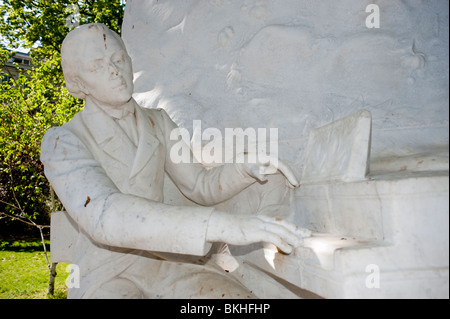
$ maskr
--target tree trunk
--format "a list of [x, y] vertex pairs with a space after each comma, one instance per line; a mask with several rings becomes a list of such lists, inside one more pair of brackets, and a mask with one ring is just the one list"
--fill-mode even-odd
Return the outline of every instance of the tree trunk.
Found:
[[57, 276], [56, 269], [57, 263], [52, 263], [50, 270], [49, 283], [48, 288], [48, 292], [46, 293], [53, 295], [54, 293], [54, 288], [55, 280], [56, 274]]

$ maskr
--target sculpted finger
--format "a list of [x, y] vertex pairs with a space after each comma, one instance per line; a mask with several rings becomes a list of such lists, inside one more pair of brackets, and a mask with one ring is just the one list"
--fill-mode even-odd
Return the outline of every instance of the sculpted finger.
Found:
[[[294, 224], [277, 217], [259, 216], [260, 219], [266, 222], [283, 228], [278, 228], [278, 232], [282, 232], [286, 238], [292, 245], [297, 246], [302, 244], [305, 237], [310, 237], [312, 232], [309, 230], [298, 226]], [[270, 230], [274, 231], [274, 227]]]
[[297, 236], [302, 238], [309, 237], [310, 237], [312, 233], [313, 232], [305, 228], [300, 227], [292, 223], [288, 222], [284, 220], [280, 220], [279, 223], [288, 229]]
[[278, 161], [277, 169], [285, 176], [291, 186], [295, 188], [300, 186], [300, 184], [293, 172], [290, 168], [281, 161]]
[[253, 171], [254, 176], [260, 181], [263, 182], [268, 179], [267, 178], [265, 172], [265, 171], [262, 166]]
[[303, 239], [286, 227], [280, 224], [271, 223], [267, 223], [265, 226], [265, 230], [275, 235], [280, 238], [286, 243], [291, 246], [294, 247], [300, 246], [303, 242]]
[[293, 246], [288, 243], [281, 237], [275, 234], [271, 233], [267, 233], [263, 241], [268, 242], [274, 245], [285, 254], [291, 254], [293, 250]]

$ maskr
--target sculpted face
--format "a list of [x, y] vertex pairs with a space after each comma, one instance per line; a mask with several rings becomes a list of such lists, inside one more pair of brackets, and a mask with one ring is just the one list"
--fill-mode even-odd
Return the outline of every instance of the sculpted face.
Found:
[[99, 104], [114, 107], [118, 107], [130, 101], [133, 91], [133, 76], [131, 60], [121, 39], [111, 31], [102, 25], [86, 25], [83, 30], [76, 30], [80, 33], [74, 37], [66, 47], [63, 53], [66, 62], [72, 70], [76, 67], [76, 75], [72, 75], [69, 81], [73, 81], [78, 89], [83, 93], [86, 98], [90, 98]]

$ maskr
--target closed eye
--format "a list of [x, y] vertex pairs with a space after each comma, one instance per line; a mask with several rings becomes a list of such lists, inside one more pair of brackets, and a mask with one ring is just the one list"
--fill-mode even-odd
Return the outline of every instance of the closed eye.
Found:
[[103, 59], [96, 59], [90, 63], [88, 67], [88, 71], [93, 72], [95, 72], [99, 70], [103, 67]]
[[124, 52], [120, 52], [120, 53], [114, 55], [113, 59], [114, 63], [118, 64], [122, 64], [123, 63], [125, 59], [125, 55]]

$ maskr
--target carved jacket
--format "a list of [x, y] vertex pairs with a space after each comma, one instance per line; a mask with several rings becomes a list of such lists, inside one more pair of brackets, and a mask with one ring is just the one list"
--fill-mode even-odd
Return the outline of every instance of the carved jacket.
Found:
[[114, 119], [93, 103], [87, 103], [84, 109], [65, 125], [50, 129], [44, 136], [41, 147], [41, 160], [44, 164], [45, 174], [68, 213], [78, 226], [81, 234], [77, 244], [75, 260], [86, 274], [95, 272], [114, 260], [114, 270], [108, 273], [110, 278], [130, 265], [130, 249], [191, 255], [205, 255], [212, 245], [206, 241], [206, 232], [210, 215], [214, 207], [194, 207], [172, 206], [163, 203], [164, 174], [168, 175], [183, 194], [198, 204], [209, 206], [228, 199], [256, 181], [241, 171], [237, 165], [225, 165], [209, 170], [197, 163], [173, 163], [170, 158], [171, 147], [178, 142], [170, 139], [170, 132], [178, 127], [163, 110], [141, 108], [134, 102], [137, 130], [139, 138], [137, 148]]

